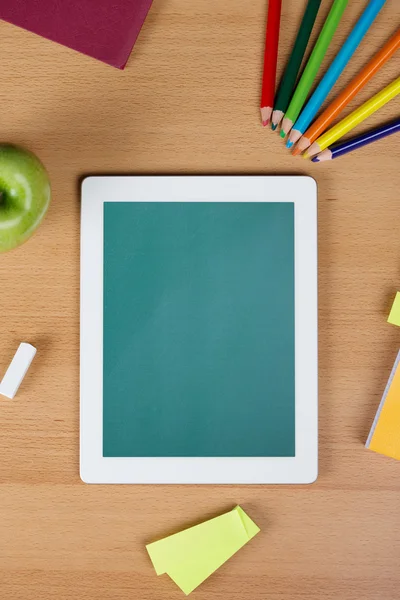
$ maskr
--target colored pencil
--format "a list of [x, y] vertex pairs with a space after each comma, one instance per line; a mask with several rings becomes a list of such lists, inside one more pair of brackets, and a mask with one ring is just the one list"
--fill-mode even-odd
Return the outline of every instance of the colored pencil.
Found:
[[318, 71], [331, 41], [340, 21], [349, 0], [334, 0], [333, 4], [309, 59], [292, 98], [287, 111], [282, 122], [282, 127], [280, 135], [284, 138], [288, 134], [299, 114], [313, 84]]
[[287, 65], [278, 90], [274, 105], [274, 109], [272, 115], [272, 127], [274, 131], [280, 123], [289, 104], [291, 97], [301, 65], [309, 40], [318, 12], [322, 0], [308, 0], [307, 4], [299, 30]]
[[269, 124], [273, 108], [274, 102], [277, 61], [279, 34], [281, 11], [281, 6], [282, 0], [269, 0], [267, 20], [263, 75], [261, 105], [261, 114], [263, 127]]
[[293, 155], [297, 155], [307, 149], [323, 133], [342, 111], [358, 93], [379, 70], [393, 55], [400, 47], [400, 28], [388, 41], [382, 48], [357, 75], [341, 93], [326, 109], [304, 134], [293, 151]]
[[329, 148], [326, 149], [319, 154], [313, 157], [312, 161], [317, 163], [332, 160], [339, 157], [375, 142], [400, 131], [400, 116], [397, 119], [387, 124], [374, 129], [341, 143], [335, 144]]
[[303, 156], [306, 158], [310, 158], [324, 150], [358, 125], [400, 93], [400, 76], [393, 82], [371, 98], [357, 109], [352, 112], [348, 116], [326, 132], [311, 145]]
[[386, 0], [370, 0], [367, 6], [325, 74], [292, 128], [287, 144], [289, 148], [296, 143], [311, 123], [340, 76], [344, 70], [380, 11], [386, 2]]

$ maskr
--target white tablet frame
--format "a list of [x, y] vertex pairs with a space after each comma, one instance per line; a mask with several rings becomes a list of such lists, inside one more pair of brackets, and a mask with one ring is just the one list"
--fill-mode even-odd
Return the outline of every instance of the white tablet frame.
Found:
[[[300, 484], [316, 481], [318, 468], [318, 383], [317, 284], [317, 190], [314, 178], [303, 176], [104, 176], [87, 177], [82, 184], [81, 263], [80, 453], [80, 476], [85, 483], [192, 484]], [[295, 409], [296, 457], [195, 457], [103, 458], [102, 445], [103, 309], [103, 204], [112, 201], [121, 202], [202, 202], [295, 202], [295, 382], [296, 404]]]

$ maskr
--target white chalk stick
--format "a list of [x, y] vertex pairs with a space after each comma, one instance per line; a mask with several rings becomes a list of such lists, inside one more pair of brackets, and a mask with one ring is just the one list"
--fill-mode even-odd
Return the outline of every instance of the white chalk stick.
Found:
[[21, 343], [15, 355], [0, 384], [0, 393], [8, 398], [13, 399], [19, 388], [27, 372], [36, 353], [36, 348], [27, 343]]

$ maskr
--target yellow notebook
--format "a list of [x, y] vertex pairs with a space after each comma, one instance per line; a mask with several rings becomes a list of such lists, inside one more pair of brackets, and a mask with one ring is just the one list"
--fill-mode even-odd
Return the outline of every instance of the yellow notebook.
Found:
[[400, 351], [399, 351], [383, 395], [381, 402], [366, 443], [366, 447], [381, 454], [400, 460]]

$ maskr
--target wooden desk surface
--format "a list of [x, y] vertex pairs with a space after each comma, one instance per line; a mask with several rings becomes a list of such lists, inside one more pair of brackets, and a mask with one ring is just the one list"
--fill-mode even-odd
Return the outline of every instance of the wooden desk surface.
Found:
[[[16, 400], [0, 399], [0, 599], [13, 600], [132, 600], [178, 599], [184, 596], [167, 577], [156, 578], [143, 544], [240, 503], [260, 526], [263, 532], [193, 594], [197, 599], [266, 600], [398, 600], [400, 593], [400, 463], [364, 450], [364, 443], [400, 344], [400, 329], [386, 323], [389, 305], [400, 285], [399, 137], [394, 137], [330, 164], [318, 166], [290, 156], [277, 136], [261, 128], [258, 111], [266, 2], [235, 0], [156, 0], [126, 70], [121, 72], [4, 23], [0, 23], [1, 89], [1, 140], [23, 144], [38, 154], [50, 172], [54, 194], [48, 217], [37, 235], [22, 248], [0, 257], [0, 312], [2, 316], [0, 370], [2, 374], [20, 340], [35, 343], [39, 353]], [[313, 174], [319, 186], [320, 416], [320, 476], [316, 485], [300, 487], [86, 486], [78, 475], [79, 351], [79, 181], [84, 174], [147, 173]], [[398, 0], [389, 0], [342, 80], [347, 82], [400, 24]], [[284, 0], [279, 65], [281, 69], [288, 55], [305, 0]], [[356, 105], [400, 74], [397, 54], [352, 105]], [[330, 60], [367, 2], [351, 2], [325, 64]], [[400, 113], [399, 98], [368, 120], [368, 128]], [[324, 0], [319, 22], [331, 4]]]

